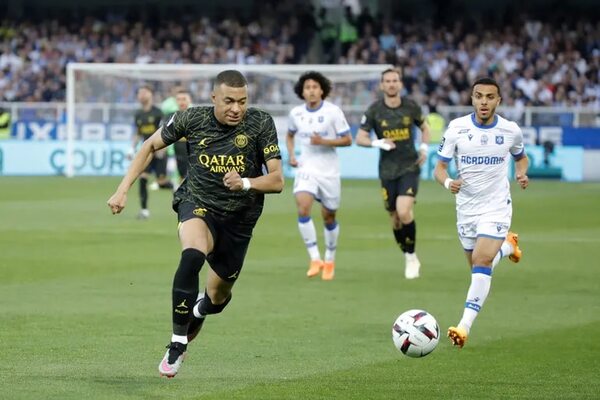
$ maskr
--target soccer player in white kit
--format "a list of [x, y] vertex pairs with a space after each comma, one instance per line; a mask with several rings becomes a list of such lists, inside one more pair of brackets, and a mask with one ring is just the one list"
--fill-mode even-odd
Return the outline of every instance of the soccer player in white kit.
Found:
[[[288, 130], [286, 141], [289, 157], [289, 164], [293, 167], [297, 167], [293, 191], [296, 201], [298, 213], [298, 228], [305, 244], [311, 261], [307, 273], [308, 278], [322, 274], [322, 280], [330, 280], [334, 277], [336, 249], [340, 228], [336, 219], [336, 212], [340, 205], [341, 191], [341, 184], [339, 162], [335, 147], [349, 146], [353, 143], [349, 126], [341, 109], [325, 99], [331, 91], [331, 82], [319, 72], [311, 71], [302, 75], [296, 83], [294, 89], [299, 98], [303, 99], [305, 104], [294, 107], [289, 113]], [[319, 251], [315, 226], [311, 218], [311, 209], [315, 199], [321, 203], [321, 212], [324, 222], [325, 256], [323, 260]], [[295, 143], [299, 144], [301, 150], [299, 158], [295, 157]]]
[[[518, 125], [494, 113], [501, 100], [499, 85], [491, 78], [478, 78], [472, 86], [472, 103], [476, 112], [451, 121], [439, 146], [438, 155], [439, 159], [434, 172], [435, 179], [456, 196], [457, 226], [459, 237], [471, 268], [471, 282], [468, 292], [462, 318], [456, 327], [449, 327], [448, 336], [453, 344], [463, 348], [472, 325], [489, 293], [493, 268], [501, 258], [507, 256], [514, 262], [519, 262], [522, 253], [518, 246], [518, 236], [510, 231], [512, 212], [512, 204], [508, 177], [509, 155], [515, 160], [516, 180], [522, 189], [527, 188], [529, 182], [526, 174], [529, 163], [524, 150], [522, 133]], [[456, 179], [449, 178], [447, 165], [454, 158], [459, 174]]]

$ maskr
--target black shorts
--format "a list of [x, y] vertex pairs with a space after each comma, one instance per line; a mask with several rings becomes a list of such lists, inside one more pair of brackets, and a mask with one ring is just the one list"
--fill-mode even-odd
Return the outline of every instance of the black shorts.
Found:
[[203, 208], [197, 206], [189, 202], [181, 202], [174, 205], [175, 210], [178, 214], [178, 220], [181, 223], [192, 218], [201, 218], [207, 225], [213, 237], [214, 244], [213, 251], [207, 255], [207, 260], [210, 266], [217, 275], [224, 280], [230, 282], [237, 280], [241, 271], [255, 224], [241, 224], [229, 219], [223, 219], [215, 215]]
[[400, 177], [392, 180], [381, 180], [382, 194], [384, 202], [384, 206], [386, 210], [391, 212], [396, 210], [396, 198], [400, 196], [407, 196], [416, 197], [418, 191], [420, 171], [412, 171], [406, 173]]
[[158, 158], [154, 157], [151, 161], [150, 163], [145, 170], [146, 173], [150, 173], [154, 172], [154, 174], [158, 177], [162, 176], [166, 176], [167, 170], [167, 164], [168, 158], [166, 154], [164, 158]]
[[188, 141], [179, 141], [174, 143], [174, 148], [177, 166], [179, 174], [181, 178], [185, 178], [187, 174], [188, 166]]

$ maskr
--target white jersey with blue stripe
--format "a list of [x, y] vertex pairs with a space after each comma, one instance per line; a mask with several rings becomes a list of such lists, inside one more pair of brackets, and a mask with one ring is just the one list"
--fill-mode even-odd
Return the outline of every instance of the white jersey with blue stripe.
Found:
[[335, 147], [320, 145], [310, 145], [310, 137], [316, 134], [326, 139], [334, 139], [350, 134], [350, 127], [341, 109], [330, 101], [323, 100], [318, 108], [310, 109], [304, 104], [293, 108], [289, 113], [288, 122], [288, 131], [294, 135], [296, 141], [300, 146], [301, 152], [298, 161], [298, 169], [322, 176], [340, 176], [340, 170], [338, 158]]
[[438, 158], [446, 162], [455, 161], [459, 176], [463, 181], [461, 188], [456, 197], [456, 210], [461, 216], [478, 215], [504, 209], [511, 204], [509, 182], [508, 178], [509, 154], [516, 160], [525, 156], [522, 132], [516, 123], [497, 115], [494, 116], [494, 122], [489, 125], [482, 125], [476, 122], [475, 113], [451, 120], [438, 149]]

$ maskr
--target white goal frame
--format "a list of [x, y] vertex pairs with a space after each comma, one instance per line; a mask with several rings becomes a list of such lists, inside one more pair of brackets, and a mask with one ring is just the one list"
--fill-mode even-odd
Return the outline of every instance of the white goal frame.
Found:
[[[165, 81], [187, 79], [212, 79], [223, 70], [234, 69], [244, 73], [252, 72], [271, 75], [279, 79], [291, 81], [296, 81], [302, 73], [314, 70], [322, 73], [328, 77], [333, 83], [346, 82], [369, 79], [379, 80], [382, 72], [392, 66], [387, 64], [365, 65], [330, 65], [314, 64], [292, 65], [258, 65], [236, 64], [209, 64], [205, 65], [193, 64], [128, 64], [106, 63], [68, 63], [67, 67], [66, 82], [66, 131], [67, 135], [66, 152], [66, 176], [70, 177], [74, 176], [73, 156], [74, 142], [76, 135], [76, 90], [76, 73], [80, 71], [93, 73], [108, 76], [116, 76], [144, 80]], [[178, 77], [179, 73], [183, 77]]]

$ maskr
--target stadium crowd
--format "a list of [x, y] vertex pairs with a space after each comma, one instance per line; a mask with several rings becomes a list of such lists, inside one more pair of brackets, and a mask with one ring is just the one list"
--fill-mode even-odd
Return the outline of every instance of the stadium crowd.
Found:
[[[36, 22], [4, 20], [0, 25], [0, 101], [65, 101], [65, 65], [70, 62], [145, 63], [200, 63], [274, 64], [317, 63], [360, 64], [389, 63], [403, 67], [405, 89], [417, 102], [434, 107], [441, 105], [469, 105], [469, 84], [476, 76], [491, 75], [501, 84], [505, 104], [520, 107], [529, 105], [548, 106], [579, 106], [600, 109], [600, 22], [592, 19], [559, 24], [534, 20], [523, 15], [515, 19], [513, 25], [494, 28], [455, 22], [445, 26], [436, 26], [430, 21], [411, 22], [371, 15], [367, 9], [355, 16], [349, 10], [333, 21], [325, 10], [315, 12], [311, 6], [291, 9], [282, 2], [274, 2], [272, 7], [266, 7], [258, 18], [248, 21], [231, 17], [217, 19], [184, 17], [180, 20], [164, 19], [154, 26], [115, 15], [101, 19], [89, 16], [65, 25], [54, 19]], [[345, 104], [372, 99], [377, 87], [357, 87], [355, 93], [332, 94], [332, 101]], [[272, 102], [288, 103], [297, 101], [288, 87], [263, 87], [260, 92]], [[208, 90], [195, 94], [195, 101], [208, 101]]]
[[338, 61], [343, 64], [387, 62], [403, 66], [405, 87], [418, 102], [434, 105], [470, 105], [470, 83], [478, 76], [492, 76], [502, 84], [503, 97], [517, 106], [588, 106], [600, 108], [600, 23], [581, 20], [572, 25], [564, 24], [558, 26], [526, 18], [516, 19], [515, 24], [498, 29], [473, 28], [457, 21], [451, 25], [434, 27], [429, 20], [415, 24], [404, 24], [400, 22], [379, 24], [367, 16], [355, 19], [357, 37]]

